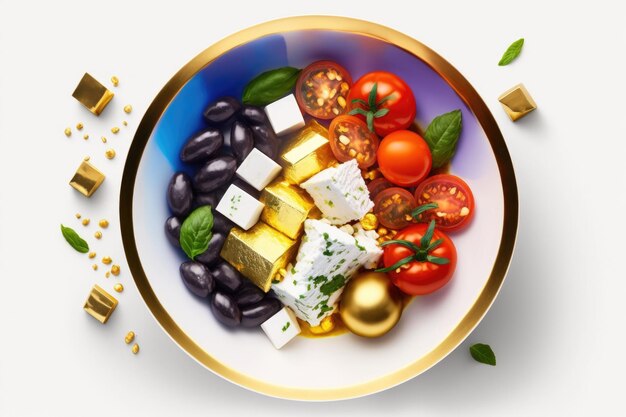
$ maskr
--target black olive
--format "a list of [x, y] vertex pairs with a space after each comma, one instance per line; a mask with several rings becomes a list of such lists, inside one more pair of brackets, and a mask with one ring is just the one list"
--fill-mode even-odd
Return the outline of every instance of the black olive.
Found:
[[180, 154], [180, 159], [186, 163], [191, 163], [204, 162], [210, 158], [215, 152], [223, 146], [224, 140], [222, 133], [218, 129], [210, 128], [194, 135], [184, 146]]
[[217, 291], [212, 294], [210, 303], [212, 312], [217, 319], [219, 321], [225, 325], [233, 327], [239, 325], [241, 321], [241, 313], [239, 308], [233, 298], [228, 294]]
[[224, 234], [214, 232], [209, 243], [207, 250], [200, 254], [195, 257], [195, 260], [209, 266], [213, 264], [220, 259], [220, 252], [225, 241], [225, 237]]
[[271, 297], [266, 297], [261, 301], [253, 305], [251, 305], [241, 309], [241, 325], [245, 327], [255, 327], [260, 325], [282, 309], [282, 305], [279, 300]]
[[247, 284], [249, 285], [245, 285], [237, 292], [236, 297], [237, 304], [241, 307], [243, 307], [258, 303], [264, 298], [266, 294], [259, 288], [255, 285], [251, 283]]
[[201, 263], [192, 261], [188, 261], [180, 264], [180, 272], [183, 282], [190, 291], [196, 295], [202, 297], [206, 297], [213, 291], [215, 284], [212, 275], [206, 266]]
[[246, 182], [239, 178], [237, 178], [233, 180], [232, 184], [235, 185], [247, 193], [254, 197], [258, 199], [260, 196], [261, 192]]
[[230, 146], [237, 160], [240, 165], [252, 150], [254, 146], [254, 142], [252, 130], [243, 122], [236, 120], [231, 127], [230, 140]]
[[233, 222], [217, 211], [213, 211], [214, 220], [213, 227], [214, 232], [220, 232], [226, 234], [236, 225]]
[[192, 208], [193, 198], [192, 184], [190, 179], [184, 172], [177, 172], [172, 177], [168, 186], [167, 199], [168, 204], [173, 214], [177, 216], [186, 216], [191, 209]]
[[207, 206], [205, 205], [211, 206], [213, 214], [215, 212], [215, 208], [219, 202], [219, 198], [216, 193], [196, 193], [194, 197], [194, 207]]
[[213, 191], [228, 183], [234, 175], [237, 167], [236, 160], [231, 157], [226, 156], [213, 159], [204, 164], [197, 172], [194, 178], [194, 184], [198, 192], [207, 193]]
[[166, 236], [168, 240], [172, 245], [176, 247], [180, 247], [180, 228], [182, 224], [179, 218], [175, 216], [171, 216], [166, 220], [165, 224], [165, 228]]
[[257, 125], [268, 124], [267, 116], [263, 108], [249, 105], [243, 105], [239, 113], [240, 118], [244, 121], [250, 125]]
[[276, 135], [271, 127], [267, 125], [256, 125], [250, 127], [253, 133], [255, 143], [255, 147], [260, 151], [272, 159], [276, 159], [278, 151], [279, 143], [278, 139]]
[[244, 281], [244, 277], [232, 266], [226, 262], [220, 262], [211, 269], [212, 275], [219, 289], [231, 293], [237, 292], [241, 287]]
[[241, 105], [234, 97], [222, 97], [209, 105], [204, 112], [204, 116], [207, 121], [212, 124], [218, 126], [223, 124], [233, 117], [234, 114], [240, 109]]

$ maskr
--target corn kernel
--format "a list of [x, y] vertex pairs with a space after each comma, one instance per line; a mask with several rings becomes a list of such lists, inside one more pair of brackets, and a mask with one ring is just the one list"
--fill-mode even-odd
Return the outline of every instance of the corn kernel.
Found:
[[99, 226], [102, 228], [106, 228], [110, 225], [109, 224], [108, 220], [104, 219], [103, 219], [99, 221]]
[[101, 138], [102, 143], [107, 143], [107, 138], [103, 136]]
[[128, 344], [132, 343], [133, 342], [135, 338], [135, 334], [133, 331], [129, 331], [126, 335], [124, 339], [125, 343]]
[[124, 126], [128, 126], [128, 122], [124, 120], [122, 123]]
[[107, 151], [106, 149], [105, 155], [107, 159], [112, 159], [116, 156], [116, 152], [112, 149], [108, 149]]
[[102, 237], [102, 233], [100, 231], [96, 231], [94, 234], [94, 237], [97, 239], [101, 239]]
[[135, 343], [132, 347], [131, 350], [133, 354], [138, 354], [140, 349], [139, 350], [139, 345]]
[[88, 134], [84, 134], [83, 137], [84, 140], [88, 140], [89, 139], [89, 135]]
[[126, 105], [125, 107], [124, 105], [124, 109], [123, 107], [124, 112], [128, 114], [132, 112], [132, 106], [130, 105]]
[[93, 264], [92, 267], [92, 268], [95, 272], [98, 268], [98, 265], [97, 264]]
[[92, 259], [96, 257], [96, 252], [89, 252], [88, 256], [91, 260]]
[[88, 162], [90, 160], [90, 156], [86, 156], [82, 159], [86, 162]]
[[118, 127], [113, 127], [112, 129], [111, 127], [111, 132], [115, 134], [117, 134], [120, 130], [120, 128]]
[[78, 130], [82, 130], [84, 126], [83, 123], [80, 122], [76, 124], [76, 129]]
[[82, 217], [80, 213], [76, 213], [75, 216], [78, 220], [79, 219]]
[[360, 221], [360, 223], [365, 230], [375, 230], [378, 226], [378, 222], [379, 224], [377, 217], [372, 213], [367, 213]]
[[105, 278], [109, 278], [111, 274], [110, 271], [106, 271], [105, 274]]
[[116, 292], [121, 293], [124, 289], [123, 285], [119, 283], [118, 283], [113, 286], [115, 287], [113, 287]]
[[65, 129], [64, 132], [67, 137], [70, 137], [72, 133], [71, 129], [69, 127]]
[[111, 257], [107, 256], [106, 256], [102, 258], [102, 263], [106, 265], [111, 264], [112, 262], [112, 261]]
[[117, 87], [119, 84], [119, 80], [117, 76], [112, 76], [111, 78], [111, 82], [113, 85], [113, 86]]
[[86, 218], [82, 220], [82, 225], [85, 226], [89, 225], [90, 221], [90, 219], [88, 218]]
[[118, 265], [112, 265], [111, 269], [111, 273], [115, 276], [118, 276], [120, 273], [120, 266]]

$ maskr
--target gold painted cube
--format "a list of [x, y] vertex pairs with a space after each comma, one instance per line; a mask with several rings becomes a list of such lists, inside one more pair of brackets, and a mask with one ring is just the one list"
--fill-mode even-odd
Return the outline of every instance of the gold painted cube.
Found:
[[283, 166], [283, 175], [286, 181], [292, 184], [299, 184], [308, 179], [315, 174], [337, 162], [332, 152], [328, 139], [328, 130], [315, 121], [312, 121], [294, 137], [290, 141], [283, 150], [279, 159], [279, 164]]
[[106, 323], [118, 304], [117, 300], [103, 289], [97, 285], [94, 285], [84, 305], [84, 310], [89, 314], [102, 323]]
[[260, 219], [292, 239], [297, 239], [303, 229], [303, 224], [306, 219], [310, 217], [315, 218], [320, 218], [321, 214], [308, 194], [298, 186], [287, 183], [284, 179], [280, 178], [265, 188], [260, 197], [260, 201], [265, 205]]
[[269, 291], [273, 279], [279, 270], [287, 265], [295, 256], [298, 246], [296, 241], [291, 239], [263, 222], [259, 222], [246, 232], [236, 226], [231, 230], [219, 255], [265, 292]]
[[505, 111], [512, 121], [518, 120], [537, 108], [536, 104], [523, 84], [520, 83], [507, 91], [500, 96], [499, 99]]
[[88, 162], [83, 160], [75, 173], [69, 184], [84, 195], [90, 197], [98, 188], [101, 185], [105, 178], [104, 174]]
[[114, 96], [114, 94], [89, 74], [85, 73], [72, 95], [75, 98], [90, 111], [97, 116], [101, 113]]

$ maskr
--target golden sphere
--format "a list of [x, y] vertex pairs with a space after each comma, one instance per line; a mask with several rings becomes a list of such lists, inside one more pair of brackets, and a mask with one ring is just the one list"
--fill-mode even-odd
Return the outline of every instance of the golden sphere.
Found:
[[373, 338], [382, 336], [391, 330], [397, 323], [401, 316], [403, 307], [402, 296], [400, 292], [391, 282], [385, 273], [363, 272], [353, 277], [347, 285], [343, 293], [339, 308], [341, 317], [347, 328], [352, 332], [360, 336]]

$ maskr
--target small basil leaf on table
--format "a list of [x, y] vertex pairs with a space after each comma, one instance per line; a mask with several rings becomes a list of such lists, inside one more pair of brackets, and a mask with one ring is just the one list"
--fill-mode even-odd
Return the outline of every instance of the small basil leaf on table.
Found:
[[196, 256], [207, 250], [212, 236], [212, 231], [214, 218], [212, 214], [211, 207], [207, 205], [195, 209], [184, 221], [180, 230], [180, 243], [183, 250], [189, 258], [193, 260]]
[[439, 168], [449, 161], [455, 154], [457, 142], [461, 133], [462, 123], [462, 116], [461, 111], [457, 109], [447, 113], [438, 116], [434, 118], [427, 128], [425, 133], [424, 138], [428, 144], [432, 154], [432, 164], [433, 168]]
[[242, 98], [242, 102], [247, 105], [264, 106], [273, 102], [283, 97], [292, 91], [300, 74], [301, 70], [293, 67], [283, 67], [271, 70], [262, 73], [250, 81], [245, 87]]
[[495, 355], [493, 351], [489, 345], [485, 344], [478, 343], [471, 346], [470, 349], [471, 356], [478, 362], [494, 366], [496, 366], [496, 359]]
[[524, 38], [520, 38], [509, 46], [503, 55], [501, 59], [498, 64], [500, 66], [506, 66], [518, 57], [521, 52], [524, 42]]
[[68, 243], [77, 251], [81, 253], [86, 253], [89, 251], [89, 247], [86, 241], [79, 236], [73, 229], [69, 227], [65, 227], [65, 226], [61, 224], [61, 231], [63, 236]]

